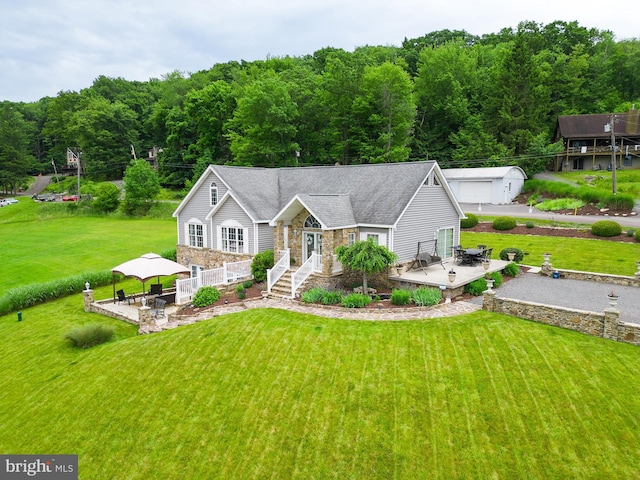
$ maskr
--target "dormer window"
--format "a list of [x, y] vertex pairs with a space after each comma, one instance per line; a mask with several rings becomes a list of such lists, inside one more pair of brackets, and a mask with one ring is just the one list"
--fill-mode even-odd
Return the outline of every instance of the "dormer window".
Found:
[[304, 223], [304, 227], [307, 228], [315, 228], [319, 229], [321, 228], [321, 224], [320, 223], [313, 215], [309, 215], [306, 219]]
[[213, 206], [217, 205], [218, 201], [218, 188], [215, 182], [211, 182], [210, 187], [210, 205]]

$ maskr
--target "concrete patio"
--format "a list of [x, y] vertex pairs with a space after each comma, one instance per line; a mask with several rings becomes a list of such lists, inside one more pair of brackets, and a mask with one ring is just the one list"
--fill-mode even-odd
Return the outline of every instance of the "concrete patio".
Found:
[[[439, 264], [435, 264], [423, 269], [416, 269], [410, 270], [398, 275], [390, 275], [389, 278], [404, 284], [415, 284], [441, 288], [441, 286], [445, 286], [447, 290], [453, 290], [455, 294], [466, 285], [477, 279], [484, 277], [487, 273], [491, 273], [502, 270], [505, 266], [512, 262], [492, 259], [487, 271], [480, 263], [473, 266], [461, 265], [457, 265], [452, 259], [444, 261], [444, 267]], [[453, 282], [449, 281], [448, 272], [452, 269], [457, 273]]]
[[[112, 298], [101, 300], [91, 302], [91, 311], [137, 325], [140, 324], [140, 310], [143, 306], [140, 301], [141, 297], [135, 297], [135, 302], [130, 303], [114, 301]], [[165, 314], [163, 318], [154, 319], [155, 323], [159, 324], [168, 322], [169, 315], [173, 314], [178, 310], [179, 306], [173, 304], [165, 306]]]

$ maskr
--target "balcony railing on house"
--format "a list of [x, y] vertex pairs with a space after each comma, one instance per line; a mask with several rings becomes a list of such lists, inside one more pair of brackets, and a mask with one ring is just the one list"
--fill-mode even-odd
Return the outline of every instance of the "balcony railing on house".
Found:
[[239, 261], [241, 262], [224, 263], [223, 267], [199, 272], [197, 276], [176, 281], [176, 304], [182, 304], [191, 299], [194, 294], [203, 286], [215, 286], [234, 282], [243, 278], [249, 278], [251, 275], [251, 260]]

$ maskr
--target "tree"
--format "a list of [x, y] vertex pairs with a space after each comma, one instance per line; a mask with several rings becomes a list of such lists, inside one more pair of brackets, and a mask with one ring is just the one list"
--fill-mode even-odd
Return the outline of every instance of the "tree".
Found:
[[288, 90], [288, 85], [277, 76], [272, 73], [264, 75], [258, 80], [246, 86], [238, 100], [238, 105], [233, 118], [229, 123], [230, 131], [227, 135], [231, 142], [230, 146], [235, 162], [257, 166], [284, 166], [295, 159], [295, 151], [299, 150], [299, 146], [295, 141], [297, 131], [296, 124], [298, 117], [298, 110], [296, 105], [292, 100]]
[[409, 76], [401, 67], [390, 62], [386, 62], [379, 66], [367, 67], [364, 72], [362, 95], [358, 96], [354, 105], [365, 121], [365, 141], [363, 147], [363, 157], [367, 162], [374, 163], [407, 161], [410, 151], [408, 144], [410, 134], [415, 118], [416, 107], [413, 98], [413, 85]]
[[138, 160], [132, 162], [125, 172], [124, 180], [125, 196], [123, 206], [125, 213], [130, 214], [139, 214], [144, 212], [160, 191], [160, 185], [157, 173], [151, 167], [146, 160]]
[[115, 184], [108, 182], [103, 182], [96, 185], [92, 202], [92, 206], [97, 212], [106, 213], [114, 211], [118, 208], [119, 202], [120, 190]]
[[29, 149], [29, 139], [28, 135], [30, 127], [21, 114], [6, 101], [0, 104], [0, 186], [5, 191], [15, 193], [22, 182], [27, 178], [29, 169], [33, 162], [33, 158], [30, 154]]
[[353, 270], [361, 271], [363, 276], [363, 293], [368, 292], [367, 276], [384, 270], [387, 266], [395, 262], [397, 258], [396, 254], [390, 251], [385, 247], [377, 244], [373, 238], [370, 238], [365, 241], [359, 241], [348, 247], [343, 245], [339, 246], [336, 250], [337, 259], [345, 266]]

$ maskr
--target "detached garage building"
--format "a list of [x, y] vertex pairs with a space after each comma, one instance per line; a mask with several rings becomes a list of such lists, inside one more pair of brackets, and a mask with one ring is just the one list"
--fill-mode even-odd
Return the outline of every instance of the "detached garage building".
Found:
[[504, 204], [511, 203], [515, 197], [519, 195], [522, 189], [524, 182], [527, 177], [525, 173], [520, 167], [514, 166], [505, 167], [465, 168], [443, 169], [444, 176], [459, 203], [471, 203]]

